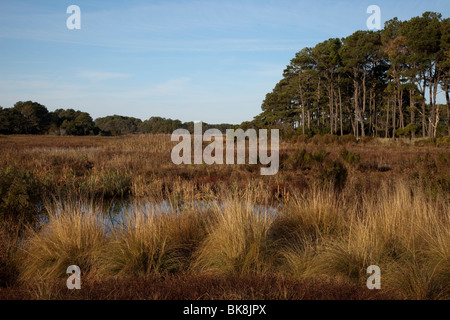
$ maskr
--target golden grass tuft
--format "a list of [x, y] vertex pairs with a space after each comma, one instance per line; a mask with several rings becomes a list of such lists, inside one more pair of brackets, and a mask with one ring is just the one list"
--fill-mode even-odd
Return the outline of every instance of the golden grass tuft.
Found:
[[66, 270], [69, 265], [78, 265], [81, 269], [84, 276], [90, 273], [95, 274], [98, 266], [96, 259], [98, 254], [106, 243], [106, 235], [104, 225], [100, 216], [94, 212], [95, 210], [77, 203], [70, 203], [62, 205], [54, 205], [49, 211], [49, 215], [48, 220], [39, 231], [31, 230], [29, 235], [23, 247], [24, 252], [20, 279], [23, 281], [34, 281], [54, 279], [67, 277]]
[[153, 274], [163, 274], [187, 269], [193, 253], [206, 234], [207, 212], [195, 212], [193, 207], [186, 206], [182, 209], [170, 206], [167, 212], [160, 212], [153, 207], [147, 210], [136, 207], [134, 211], [127, 214], [125, 223], [113, 232], [111, 241], [106, 245], [99, 256], [102, 266], [102, 273], [118, 276], [134, 275], [139, 276], [145, 276]]
[[219, 206], [215, 206], [215, 222], [208, 226], [208, 234], [198, 251], [193, 266], [193, 270], [224, 274], [247, 274], [256, 273], [261, 274], [269, 272], [272, 266], [271, 243], [268, 238], [268, 233], [270, 229], [273, 219], [267, 212], [254, 212], [255, 208], [248, 202], [243, 203], [237, 197]]

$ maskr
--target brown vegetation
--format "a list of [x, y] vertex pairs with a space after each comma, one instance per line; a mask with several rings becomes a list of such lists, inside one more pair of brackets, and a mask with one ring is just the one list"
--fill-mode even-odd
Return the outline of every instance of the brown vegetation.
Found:
[[[295, 139], [281, 142], [280, 151], [280, 172], [273, 176], [260, 176], [258, 165], [174, 165], [169, 158], [173, 143], [168, 135], [142, 135], [108, 138], [21, 136], [0, 136], [0, 210], [0, 299], [351, 299], [448, 299], [450, 295], [450, 218], [449, 214], [450, 188], [450, 150], [445, 146], [421, 145], [379, 140], [357, 142], [351, 139], [339, 141]], [[74, 263], [82, 268], [82, 290], [73, 293], [65, 288], [65, 269]], [[382, 290], [375, 292], [365, 287], [367, 265], [378, 264], [382, 271]], [[132, 203], [115, 221], [107, 205], [112, 200]]]

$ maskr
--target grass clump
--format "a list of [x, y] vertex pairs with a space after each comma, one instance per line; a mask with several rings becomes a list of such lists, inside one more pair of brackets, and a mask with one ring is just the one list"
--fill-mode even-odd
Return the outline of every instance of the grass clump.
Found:
[[24, 253], [21, 274], [21, 279], [24, 281], [47, 280], [67, 277], [66, 272], [68, 266], [73, 265], [78, 265], [81, 269], [82, 275], [94, 274], [98, 266], [96, 261], [98, 254], [106, 242], [106, 235], [103, 223], [99, 215], [95, 214], [94, 210], [85, 208], [79, 204], [68, 204], [64, 205], [56, 205], [50, 209], [48, 220], [39, 230], [30, 230], [30, 234], [23, 247]]
[[345, 223], [344, 219], [346, 215], [341, 206], [334, 193], [329, 190], [316, 187], [305, 195], [292, 198], [285, 206], [283, 213], [278, 215], [272, 224], [270, 234], [277, 241], [281, 241], [286, 244], [303, 239], [309, 242], [314, 242], [318, 239], [324, 238], [340, 232]]
[[266, 212], [255, 213], [253, 208], [249, 203], [245, 204], [235, 200], [224, 204], [223, 208], [217, 207], [215, 211], [215, 223], [211, 224], [208, 229], [208, 235], [199, 248], [192, 269], [223, 274], [238, 274], [240, 275], [258, 273], [265, 273], [269, 271], [272, 265], [272, 258], [271, 251], [272, 245], [268, 237], [268, 233], [273, 220]]
[[126, 223], [113, 232], [112, 239], [104, 249], [101, 255], [102, 271], [107, 274], [122, 276], [130, 275], [143, 276], [154, 274], [164, 274], [187, 269], [193, 253], [206, 234], [205, 227], [206, 223], [205, 213], [195, 214], [187, 208], [185, 213], [172, 206], [170, 212], [159, 212], [154, 209], [147, 211], [141, 209], [127, 216]]

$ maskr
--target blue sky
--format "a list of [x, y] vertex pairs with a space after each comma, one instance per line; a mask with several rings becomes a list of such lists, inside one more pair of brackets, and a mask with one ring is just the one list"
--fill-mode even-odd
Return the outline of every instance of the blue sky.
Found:
[[[138, 117], [144, 120], [152, 116], [159, 116], [186, 121], [200, 120], [211, 123], [238, 123], [251, 119], [260, 112], [261, 104], [265, 96], [281, 78], [283, 70], [297, 51], [333, 37], [345, 37], [357, 30], [366, 29], [367, 7], [373, 4], [380, 6], [382, 23], [394, 17], [405, 20], [428, 11], [438, 11], [448, 18], [450, 11], [450, 0], [413, 1], [373, 1], [233, 0], [199, 0], [195, 1], [171, 0], [146, 1], [42, 0], [38, 1], [0, 0], [0, 106], [11, 107], [17, 101], [33, 100], [45, 105], [50, 111], [60, 108], [71, 108], [89, 112], [93, 118], [115, 114]], [[81, 30], [70, 30], [66, 28], [67, 7], [74, 4], [81, 8]]]

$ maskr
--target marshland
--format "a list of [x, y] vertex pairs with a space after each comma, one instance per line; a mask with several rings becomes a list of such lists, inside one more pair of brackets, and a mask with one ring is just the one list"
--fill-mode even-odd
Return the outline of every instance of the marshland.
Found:
[[[168, 135], [148, 135], [143, 134], [111, 137], [41, 136], [20, 135], [0, 136], [1, 239], [0, 244], [0, 299], [400, 299], [448, 299], [450, 278], [450, 171], [450, 148], [431, 139], [413, 141], [371, 138], [357, 140], [351, 136], [294, 137], [280, 141], [280, 169], [277, 175], [261, 176], [258, 165], [174, 165], [169, 157], [175, 144]], [[66, 267], [77, 264], [81, 268], [82, 290], [67, 290]], [[368, 265], [378, 265], [381, 271], [382, 290], [369, 290], [366, 285]]]

